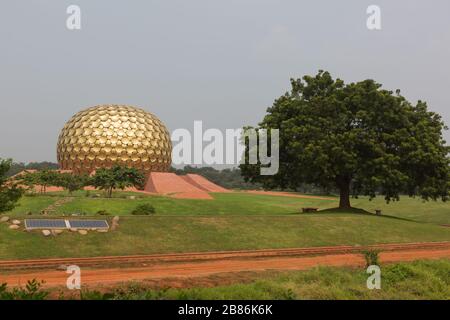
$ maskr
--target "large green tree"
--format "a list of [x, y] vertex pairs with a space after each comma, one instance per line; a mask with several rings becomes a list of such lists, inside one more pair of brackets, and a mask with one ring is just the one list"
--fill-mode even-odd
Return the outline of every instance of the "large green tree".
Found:
[[374, 198], [376, 194], [383, 194], [387, 201], [398, 200], [400, 194], [417, 195], [426, 200], [448, 199], [450, 186], [449, 148], [443, 139], [443, 132], [446, 128], [439, 115], [428, 110], [425, 102], [420, 101], [413, 105], [400, 95], [400, 90], [394, 92], [382, 89], [381, 85], [372, 80], [346, 84], [341, 79], [333, 79], [328, 72], [321, 71], [315, 76], [305, 76], [301, 79], [291, 80], [292, 90], [276, 100], [260, 124], [260, 128], [272, 128], [280, 130], [280, 170], [275, 176], [260, 176], [259, 165], [241, 164], [242, 175], [248, 180], [255, 182], [261, 182], [267, 187], [295, 188], [302, 183], [312, 183], [325, 188], [337, 188], [340, 193], [339, 208], [350, 208], [350, 195], [367, 195]]
[[12, 210], [15, 206], [17, 202], [23, 194], [23, 190], [19, 187], [13, 181], [9, 181], [6, 175], [11, 166], [12, 162], [11, 160], [0, 159], [0, 214], [7, 211]]
[[104, 168], [98, 169], [92, 177], [90, 182], [94, 187], [98, 188], [107, 192], [108, 197], [111, 197], [114, 189], [123, 189], [134, 186], [134, 187], [141, 188], [144, 186], [145, 181], [145, 177], [143, 173], [138, 170], [134, 168], [125, 167], [116, 165], [111, 168]]

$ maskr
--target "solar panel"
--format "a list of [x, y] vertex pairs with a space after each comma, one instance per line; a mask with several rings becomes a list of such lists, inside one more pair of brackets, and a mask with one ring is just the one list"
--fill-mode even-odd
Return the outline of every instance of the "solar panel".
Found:
[[65, 220], [59, 219], [26, 219], [25, 221], [25, 225], [26, 229], [65, 229], [66, 225]]
[[70, 227], [73, 228], [87, 229], [96, 228], [109, 228], [109, 226], [106, 220], [69, 220]]
[[66, 229], [70, 228], [85, 229], [94, 229], [92, 228], [101, 229], [108, 229], [109, 226], [106, 220], [76, 220], [54, 219], [25, 219], [25, 229]]

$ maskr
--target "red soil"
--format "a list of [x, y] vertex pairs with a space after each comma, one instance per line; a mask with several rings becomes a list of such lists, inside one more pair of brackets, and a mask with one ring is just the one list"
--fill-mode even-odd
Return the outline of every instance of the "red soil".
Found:
[[231, 192], [231, 191], [220, 186], [210, 181], [204, 177], [200, 175], [196, 174], [188, 174], [184, 176], [181, 176], [184, 180], [202, 190], [208, 192]]
[[[303, 270], [318, 266], [363, 266], [365, 262], [362, 253], [351, 253], [331, 254], [327, 253], [322, 255], [310, 256], [280, 256], [265, 257], [238, 255], [233, 259], [213, 259], [201, 261], [156, 261], [146, 264], [141, 263], [139, 267], [132, 267], [95, 269], [87, 267], [82, 267], [81, 278], [82, 286], [96, 286], [137, 280], [175, 278], [191, 278], [202, 277], [219, 273], [233, 273], [247, 271], [292, 270]], [[435, 246], [431, 244], [425, 250], [426, 244], [413, 244], [407, 245], [403, 248], [399, 245], [390, 246], [392, 250], [380, 253], [380, 259], [382, 263], [405, 261], [411, 261], [419, 259], [429, 259], [450, 258], [450, 245], [441, 243]], [[7, 282], [10, 286], [24, 285], [27, 280], [34, 278], [45, 281], [44, 286], [49, 287], [65, 286], [68, 275], [64, 271], [48, 270], [39, 271], [23, 271], [13, 274], [0, 274], [0, 283]]]
[[205, 191], [190, 183], [181, 177], [173, 173], [161, 172], [152, 172], [149, 176], [147, 183], [144, 190], [148, 192], [169, 195], [176, 198], [183, 198], [206, 199], [212, 199], [212, 197]]

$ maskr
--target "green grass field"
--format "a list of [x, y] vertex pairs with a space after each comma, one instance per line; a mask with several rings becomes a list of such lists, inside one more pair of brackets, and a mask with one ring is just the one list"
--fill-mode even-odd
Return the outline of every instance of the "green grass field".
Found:
[[450, 260], [420, 261], [382, 266], [381, 290], [367, 290], [366, 282], [368, 276], [364, 269], [321, 267], [306, 271], [285, 272], [279, 275], [264, 276], [249, 283], [210, 287], [197, 287], [185, 289], [169, 288], [171, 289], [150, 290], [139, 284], [130, 284], [102, 294], [92, 291], [83, 293], [83, 299], [153, 300], [160, 299], [225, 300], [235, 299], [240, 300], [280, 300], [301, 299], [336, 300], [367, 299], [393, 299], [397, 300], [408, 299], [434, 299], [447, 300], [450, 296]]
[[[0, 224], [0, 259], [51, 257], [70, 257], [204, 251], [346, 245], [362, 245], [380, 243], [433, 241], [450, 241], [450, 228], [438, 224], [450, 224], [450, 203], [423, 203], [419, 200], [404, 198], [400, 202], [387, 205], [380, 200], [355, 199], [352, 204], [371, 211], [375, 208], [382, 208], [384, 216], [347, 212], [327, 212], [307, 214], [299, 214], [300, 207], [313, 206], [324, 209], [336, 206], [337, 201], [248, 194], [242, 193], [214, 194], [214, 200], [175, 199], [164, 197], [134, 194], [140, 198], [133, 200], [125, 198], [129, 193], [117, 193], [118, 199], [86, 198], [84, 192], [75, 193], [73, 201], [57, 208], [56, 216], [78, 212], [94, 215], [98, 210], [105, 210], [114, 215], [121, 215], [120, 226], [116, 231], [105, 234], [92, 232], [85, 236], [67, 232], [57, 237], [44, 237], [38, 232], [25, 232], [9, 230], [7, 224]], [[65, 193], [56, 193], [51, 195], [27, 197], [22, 198], [18, 207], [7, 215], [14, 217], [26, 218], [25, 212], [38, 212], [63, 197]], [[130, 211], [140, 203], [152, 203], [157, 213], [153, 216], [130, 216]]]
[[[74, 200], [58, 208], [57, 213], [59, 214], [84, 213], [88, 215], [94, 215], [100, 210], [105, 210], [114, 215], [129, 215], [132, 210], [138, 205], [144, 203], [150, 203], [155, 207], [158, 215], [266, 215], [295, 214], [299, 212], [300, 207], [309, 206], [315, 206], [324, 208], [335, 206], [336, 201], [332, 200], [301, 199], [297, 198], [268, 196], [240, 193], [219, 193], [213, 194], [214, 200], [178, 199], [161, 196], [149, 196], [141, 194], [125, 193], [116, 193], [116, 198], [95, 198], [83, 196], [86, 193], [74, 193]], [[12, 213], [17, 214], [23, 214], [29, 212], [38, 213], [50, 204], [46, 201], [40, 200], [41, 196], [36, 196], [32, 197], [23, 197], [19, 205]], [[53, 202], [62, 198], [60, 193], [53, 193]], [[135, 195], [138, 199], [132, 200], [125, 198], [126, 195]], [[52, 196], [43, 196], [46, 200]]]
[[[85, 192], [77, 192], [73, 194], [74, 200], [56, 209], [56, 215], [79, 213], [83, 213], [87, 215], [94, 215], [101, 210], [106, 210], [112, 215], [128, 215], [138, 204], [149, 203], [155, 207], [158, 215], [290, 215], [298, 214], [301, 207], [317, 207], [321, 209], [337, 207], [337, 199], [333, 200], [310, 199], [250, 194], [241, 192], [231, 193], [213, 193], [214, 200], [177, 199], [160, 196], [150, 196], [138, 193], [124, 192], [116, 192], [113, 199], [85, 197]], [[420, 199], [402, 197], [400, 201], [387, 204], [381, 196], [370, 201], [366, 196], [351, 200], [352, 206], [372, 212], [376, 209], [381, 209], [384, 215], [393, 216], [410, 220], [440, 224], [450, 224], [450, 203], [445, 203], [441, 201], [433, 201], [425, 202]], [[37, 214], [53, 203], [67, 195], [63, 192], [46, 195], [26, 196], [21, 199], [18, 206], [8, 215], [23, 215], [29, 212]], [[138, 198], [134, 200], [127, 199], [130, 194]]]

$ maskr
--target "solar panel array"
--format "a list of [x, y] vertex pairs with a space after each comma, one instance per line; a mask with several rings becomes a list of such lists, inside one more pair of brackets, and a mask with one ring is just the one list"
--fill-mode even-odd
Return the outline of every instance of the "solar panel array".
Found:
[[84, 229], [108, 229], [109, 226], [106, 220], [75, 220], [53, 219], [25, 219], [25, 229], [65, 229], [69, 228]]
[[28, 229], [62, 229], [66, 228], [66, 225], [65, 220], [49, 219], [26, 219], [25, 222], [25, 227]]
[[107, 228], [109, 227], [107, 221], [105, 220], [71, 220], [69, 221], [71, 228], [79, 228], [83, 229], [94, 228]]

